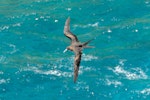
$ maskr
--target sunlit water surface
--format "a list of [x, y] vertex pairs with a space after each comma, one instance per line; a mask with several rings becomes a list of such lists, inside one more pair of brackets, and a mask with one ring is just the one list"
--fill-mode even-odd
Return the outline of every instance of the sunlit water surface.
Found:
[[[150, 100], [150, 0], [84, 0], [81, 1], [67, 0], [1, 0], [0, 3], [0, 100], [133, 100]], [[71, 31], [77, 35], [80, 41], [84, 42], [90, 39], [95, 39], [89, 44], [96, 47], [91, 49], [85, 49], [83, 52], [79, 75], [77, 83], [73, 84], [73, 70], [74, 54], [70, 52], [63, 54], [63, 50], [70, 44], [70, 40], [63, 35], [63, 31], [64, 23], [69, 15], [71, 19]]]

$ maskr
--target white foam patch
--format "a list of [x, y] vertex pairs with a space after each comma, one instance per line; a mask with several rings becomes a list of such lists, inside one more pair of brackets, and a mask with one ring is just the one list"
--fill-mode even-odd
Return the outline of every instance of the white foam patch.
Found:
[[79, 82], [74, 86], [74, 88], [76, 91], [83, 90], [90, 91], [90, 87], [89, 86], [86, 82], [81, 81], [77, 81]]
[[145, 1], [145, 4], [149, 4], [149, 1]]
[[29, 67], [21, 70], [24, 71], [31, 71], [37, 74], [51, 75], [58, 76], [68, 77], [72, 77], [72, 73], [68, 72], [63, 72], [59, 70], [51, 70], [45, 71], [40, 69], [36, 67]]
[[109, 85], [114, 85], [115, 87], [120, 86], [123, 84], [121, 82], [116, 80], [112, 80], [106, 79], [106, 84]]
[[71, 11], [73, 9], [71, 8], [66, 8], [66, 10]]
[[0, 84], [4, 84], [9, 83], [9, 80], [11, 79], [0, 79]]
[[143, 89], [142, 91], [140, 91], [141, 94], [150, 95], [150, 88], [145, 88], [147, 89]]
[[122, 66], [124, 66], [124, 62], [128, 61], [125, 59], [120, 59], [119, 64]]
[[39, 20], [39, 18], [35, 18], [35, 20]]
[[136, 32], [136, 34], [139, 30], [138, 29], [134, 29], [133, 31], [132, 29], [132, 32]]
[[145, 97], [150, 95], [150, 88], [146, 88], [142, 90], [136, 90], [135, 92], [139, 94], [143, 95], [144, 98], [147, 98]]
[[9, 26], [2, 26], [1, 28], [0, 26], [0, 31], [1, 31], [9, 29]]
[[77, 27], [85, 28], [92, 27], [98, 27], [99, 26], [99, 22], [96, 22], [92, 24], [82, 25], [76, 25], [72, 26], [76, 28]]
[[80, 69], [85, 70], [83, 71], [88, 71], [88, 72], [92, 71], [96, 71], [96, 69], [91, 66], [89, 68], [88, 66], [84, 67], [83, 68], [83, 69], [82, 68], [82, 66], [80, 66], [81, 68]]
[[[6, 58], [5, 56], [1, 55], [0, 58], [0, 63], [1, 63], [5, 62]], [[0, 71], [0, 73], [1, 73], [1, 72]]]
[[[132, 68], [131, 71], [126, 70], [119, 65], [117, 66], [113, 70], [112, 68], [108, 68], [113, 71], [114, 73], [118, 75], [122, 75], [125, 76], [126, 78], [130, 80], [137, 80], [137, 79], [147, 79], [149, 77], [144, 73], [144, 71], [141, 69], [140, 68]], [[131, 71], [133, 71], [131, 72]]]
[[20, 27], [21, 25], [21, 23], [16, 23], [11, 26], [15, 27]]
[[7, 44], [11, 49], [12, 47], [12, 51], [8, 53], [12, 54], [16, 53], [18, 50], [17, 48], [16, 50], [16, 45], [12, 44]]
[[59, 21], [56, 19], [53, 21], [56, 23]]
[[110, 29], [108, 29], [107, 32], [110, 33], [113, 31]]
[[82, 60], [85, 61], [90, 61], [98, 59], [98, 57], [91, 55], [82, 54]]
[[5, 79], [1, 79], [0, 82], [0, 84], [6, 83], [6, 80]]

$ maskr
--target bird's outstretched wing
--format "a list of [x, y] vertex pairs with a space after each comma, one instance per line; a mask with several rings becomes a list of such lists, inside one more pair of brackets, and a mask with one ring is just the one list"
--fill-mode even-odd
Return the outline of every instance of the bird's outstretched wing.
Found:
[[78, 38], [72, 33], [70, 31], [70, 18], [69, 16], [65, 23], [64, 30], [64, 32], [65, 36], [69, 38], [72, 42], [73, 43], [74, 42], [78, 42]]
[[81, 52], [77, 53], [76, 53], [74, 61], [74, 82], [76, 82], [78, 75], [79, 68], [82, 54]]

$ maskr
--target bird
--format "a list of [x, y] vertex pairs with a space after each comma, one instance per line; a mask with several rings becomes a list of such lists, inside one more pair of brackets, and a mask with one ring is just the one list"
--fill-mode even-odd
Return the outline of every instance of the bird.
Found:
[[78, 40], [77, 36], [73, 34], [70, 30], [70, 17], [68, 17], [65, 23], [64, 28], [64, 35], [70, 39], [71, 41], [71, 45], [69, 46], [63, 51], [64, 53], [69, 50], [74, 52], [75, 56], [74, 61], [74, 83], [76, 83], [78, 76], [79, 69], [81, 60], [82, 52], [83, 49], [86, 48], [93, 48], [93, 46], [88, 46], [87, 44], [91, 42], [93, 39], [90, 40], [86, 42], [82, 43]]

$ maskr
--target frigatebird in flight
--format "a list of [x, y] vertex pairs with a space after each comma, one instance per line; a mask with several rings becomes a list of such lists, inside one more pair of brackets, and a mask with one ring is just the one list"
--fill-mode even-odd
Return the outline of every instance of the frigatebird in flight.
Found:
[[76, 82], [78, 75], [79, 68], [82, 54], [82, 50], [85, 48], [92, 48], [92, 46], [87, 46], [88, 43], [92, 41], [90, 39], [89, 41], [82, 43], [80, 43], [76, 35], [73, 34], [70, 30], [70, 18], [69, 16], [65, 23], [64, 30], [64, 35], [67, 37], [71, 40], [71, 45], [67, 47], [64, 51], [64, 53], [68, 50], [73, 51], [75, 53], [74, 64], [74, 84]]

